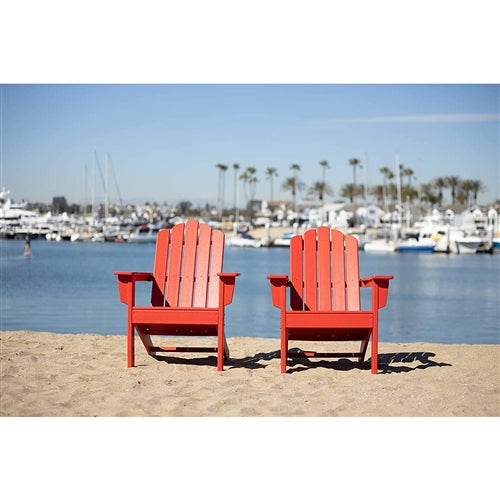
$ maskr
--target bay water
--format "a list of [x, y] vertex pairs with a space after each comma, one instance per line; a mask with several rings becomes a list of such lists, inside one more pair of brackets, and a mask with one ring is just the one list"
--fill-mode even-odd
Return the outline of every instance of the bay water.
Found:
[[[134, 244], [31, 241], [31, 257], [24, 257], [24, 240], [0, 240], [0, 330], [28, 330], [61, 333], [89, 333], [126, 335], [126, 306], [119, 301], [115, 271], [152, 271], [155, 248], [154, 244]], [[388, 303], [379, 315], [379, 338], [381, 342], [427, 342], [469, 344], [500, 344], [500, 254], [454, 255], [419, 253], [368, 254], [360, 251], [360, 276], [376, 274], [395, 276], [390, 283]], [[288, 248], [240, 248], [228, 247], [225, 251], [224, 271], [242, 273], [237, 279], [233, 303], [226, 308], [226, 337], [247, 336], [279, 338], [279, 310], [272, 306], [267, 274], [288, 274]], [[147, 304], [150, 291], [147, 284], [138, 284], [138, 303]], [[362, 290], [362, 304], [370, 307], [369, 290]]]

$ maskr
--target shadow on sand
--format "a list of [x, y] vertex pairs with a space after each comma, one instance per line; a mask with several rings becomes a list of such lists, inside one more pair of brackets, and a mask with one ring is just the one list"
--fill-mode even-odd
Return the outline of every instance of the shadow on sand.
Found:
[[[403, 352], [378, 354], [379, 374], [399, 373], [436, 367], [453, 366], [449, 363], [434, 361], [435, 353], [422, 351], [418, 352]], [[345, 358], [328, 360], [322, 359], [320, 360], [305, 358], [289, 358], [287, 374], [314, 368], [328, 368], [341, 371], [347, 371], [357, 369], [369, 371], [371, 367], [370, 358], [361, 363]], [[224, 367], [229, 370], [238, 368], [255, 369], [264, 369], [267, 365], [262, 362], [280, 358], [280, 350], [269, 352], [263, 352], [242, 358], [231, 358], [224, 363]], [[175, 356], [156, 355], [152, 356], [159, 361], [174, 364], [180, 364], [198, 366], [216, 366], [216, 356], [190, 358]], [[296, 348], [291, 350], [300, 353], [300, 349]]]

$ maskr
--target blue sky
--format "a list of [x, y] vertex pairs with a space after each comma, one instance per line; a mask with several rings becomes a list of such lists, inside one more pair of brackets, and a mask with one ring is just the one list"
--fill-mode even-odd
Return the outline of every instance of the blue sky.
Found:
[[[439, 176], [458, 175], [461, 179], [479, 179], [488, 187], [478, 200], [486, 203], [499, 198], [499, 85], [406, 85], [252, 84], [56, 85], [10, 85], [1, 86], [2, 153], [1, 158], [1, 183], [9, 189], [15, 200], [50, 201], [53, 196], [65, 196], [69, 202], [81, 203], [85, 198], [85, 169], [87, 165], [87, 192], [89, 197], [94, 150], [102, 170], [108, 152], [124, 201], [152, 201], [174, 203], [187, 198], [195, 203], [217, 203], [218, 163], [257, 167], [257, 198], [268, 198], [271, 190], [264, 174], [267, 167], [277, 168], [274, 199], [290, 197], [279, 188], [285, 178], [291, 176], [290, 164], [300, 164], [300, 179], [308, 185], [321, 179], [320, 161], [327, 160], [331, 167], [325, 179], [333, 189], [335, 200], [339, 197], [341, 186], [354, 180], [349, 158], [355, 157], [368, 164], [367, 179], [369, 185], [383, 183], [379, 168], [385, 165], [394, 170], [396, 153], [403, 165], [414, 170], [419, 181], [428, 182]], [[226, 173], [225, 204], [231, 206], [233, 198], [233, 170]], [[103, 189], [101, 178], [97, 175], [96, 196], [103, 200]], [[110, 199], [115, 202], [118, 198], [113, 180], [110, 176]], [[363, 181], [365, 172], [357, 169], [357, 182]]]

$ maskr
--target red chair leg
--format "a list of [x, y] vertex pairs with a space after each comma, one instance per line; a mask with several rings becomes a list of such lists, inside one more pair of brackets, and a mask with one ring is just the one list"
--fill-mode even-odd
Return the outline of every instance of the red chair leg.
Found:
[[286, 373], [287, 367], [288, 342], [286, 331], [282, 331], [281, 334], [281, 373]]
[[133, 325], [129, 323], [128, 327], [127, 336], [127, 351], [128, 355], [127, 356], [128, 360], [127, 364], [128, 368], [133, 367], [135, 362], [135, 348], [134, 329]]
[[373, 329], [372, 335], [371, 356], [371, 373], [373, 374], [377, 374], [378, 372], [378, 327], [377, 323], [376, 323]]

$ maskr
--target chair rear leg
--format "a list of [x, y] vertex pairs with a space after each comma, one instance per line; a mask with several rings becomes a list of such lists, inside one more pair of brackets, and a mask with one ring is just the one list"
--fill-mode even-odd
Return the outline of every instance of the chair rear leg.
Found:
[[127, 368], [134, 367], [135, 361], [135, 348], [134, 329], [133, 325], [129, 321], [127, 332]]
[[371, 349], [371, 374], [378, 374], [378, 320], [374, 326], [372, 334]]
[[217, 371], [223, 371], [224, 363], [224, 359], [229, 356], [229, 352], [227, 344], [224, 333], [223, 327], [220, 324], [218, 327], [217, 354]]
[[287, 337], [286, 330], [282, 327], [281, 334], [281, 348], [280, 352], [281, 364], [281, 373], [286, 373], [287, 367], [288, 344], [288, 339]]

